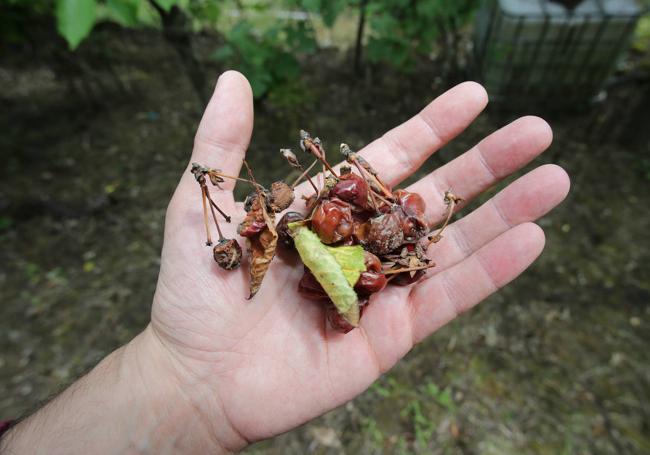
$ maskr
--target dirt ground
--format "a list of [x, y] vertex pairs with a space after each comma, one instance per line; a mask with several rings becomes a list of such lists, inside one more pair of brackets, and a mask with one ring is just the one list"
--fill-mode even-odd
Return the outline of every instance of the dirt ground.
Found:
[[[389, 373], [356, 400], [296, 430], [249, 448], [248, 453], [353, 453], [610, 454], [650, 452], [650, 241], [648, 142], [632, 149], [582, 133], [595, 128], [593, 111], [550, 119], [556, 138], [550, 150], [528, 168], [551, 161], [564, 166], [573, 179], [572, 192], [560, 208], [539, 222], [547, 234], [547, 248], [538, 262], [515, 282], [419, 345]], [[0, 192], [0, 419], [22, 415], [57, 392], [113, 349], [131, 339], [147, 323], [158, 270], [165, 206], [187, 161], [202, 105], [178, 68], [176, 57], [151, 31], [110, 36], [119, 56], [108, 59], [120, 81], [118, 85], [105, 67], [95, 69], [91, 99], [72, 95], [45, 62], [17, 54], [0, 62], [0, 143], [2, 158]], [[285, 175], [286, 166], [271, 157], [279, 147], [294, 144], [300, 127], [336, 142], [344, 139], [357, 148], [416, 112], [444, 88], [436, 82], [434, 69], [406, 77], [378, 70], [354, 83], [341, 56], [327, 54], [330, 65], [316, 73], [306, 73], [300, 83], [256, 106], [255, 131], [248, 158], [269, 173], [257, 177], [267, 182]], [[505, 122], [511, 115], [488, 109], [467, 132], [429, 160], [419, 175], [452, 159]]]

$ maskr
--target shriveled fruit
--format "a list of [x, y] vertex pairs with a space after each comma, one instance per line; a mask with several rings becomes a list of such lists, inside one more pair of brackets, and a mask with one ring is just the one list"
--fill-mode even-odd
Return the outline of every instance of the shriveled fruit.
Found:
[[404, 240], [404, 236], [399, 218], [393, 213], [389, 213], [370, 219], [366, 237], [366, 249], [377, 255], [383, 255], [389, 253], [400, 247]]
[[232, 270], [237, 268], [240, 266], [242, 254], [242, 250], [236, 239], [224, 239], [219, 240], [215, 245], [213, 249], [213, 256], [218, 265], [226, 270]]
[[403, 235], [406, 242], [414, 242], [426, 236], [429, 230], [423, 216], [409, 215], [406, 210], [399, 206], [395, 206], [393, 209], [393, 213], [399, 218]]
[[361, 296], [368, 296], [371, 294], [381, 291], [386, 285], [388, 281], [386, 277], [382, 272], [381, 262], [378, 257], [368, 251], [364, 251], [364, 261], [366, 270], [362, 272], [354, 287], [355, 291]]
[[[257, 292], [275, 254], [277, 244], [297, 251], [305, 268], [298, 285], [299, 294], [306, 299], [322, 302], [330, 327], [345, 334], [359, 325], [363, 309], [369, 302], [372, 295], [383, 290], [387, 284], [409, 285], [423, 278], [425, 270], [436, 265], [427, 255], [426, 248], [441, 239], [444, 229], [448, 225], [460, 198], [449, 191], [445, 193], [444, 201], [447, 207], [444, 223], [432, 233], [425, 216], [426, 204], [419, 194], [400, 189], [393, 190], [364, 157], [345, 144], [341, 144], [340, 150], [347, 163], [335, 169], [327, 162], [325, 146], [321, 140], [301, 130], [300, 148], [316, 160], [307, 168], [290, 149], [281, 149], [281, 155], [299, 175], [290, 185], [281, 181], [275, 182], [267, 189], [257, 182], [248, 163], [243, 161], [249, 178], [224, 174], [221, 170], [193, 163], [191, 171], [200, 186], [207, 245], [213, 245], [208, 222], [212, 216], [220, 238], [213, 249], [214, 259], [224, 269], [238, 268], [242, 256], [241, 248], [235, 240], [225, 238], [217, 220], [221, 217], [228, 223], [231, 219], [210, 196], [208, 183], [218, 187], [227, 178], [246, 182], [254, 188], [243, 204], [247, 215], [238, 227], [238, 233], [247, 239], [251, 297]], [[301, 197], [305, 203], [305, 213], [287, 212], [276, 225], [275, 215], [284, 211], [294, 202], [294, 189], [303, 178], [312, 188]], [[324, 175], [313, 179], [309, 172], [322, 166]]]
[[412, 216], [422, 216], [425, 214], [426, 204], [423, 199], [419, 194], [400, 189], [393, 192], [399, 206], [401, 206], [406, 214]]
[[272, 182], [270, 194], [271, 192], [270, 203], [271, 208], [276, 214], [288, 208], [294, 200], [294, 191], [289, 185], [282, 181]]
[[310, 300], [322, 301], [323, 300], [330, 300], [326, 292], [318, 282], [312, 273], [307, 269], [306, 269], [301, 279], [298, 284], [298, 290], [301, 296]]
[[340, 176], [340, 180], [336, 184], [330, 192], [330, 197], [335, 197], [352, 204], [352, 208], [356, 211], [361, 210], [366, 210], [370, 208], [368, 204], [368, 186], [365, 180], [359, 175], [353, 173], [349, 173]]
[[366, 271], [361, 273], [359, 279], [354, 287], [355, 290], [359, 295], [368, 296], [371, 294], [378, 292], [384, 289], [387, 284], [387, 279], [384, 274], [375, 272]]
[[291, 235], [288, 225], [290, 223], [301, 221], [304, 219], [303, 215], [297, 212], [290, 211], [285, 213], [280, 220], [276, 227], [279, 238], [278, 240], [279, 244], [286, 248], [293, 248], [294, 244], [293, 238]]
[[351, 235], [354, 227], [350, 204], [334, 197], [333, 199], [324, 201], [319, 205], [312, 216], [311, 224], [312, 228], [317, 234], [323, 243], [330, 244], [343, 240]]

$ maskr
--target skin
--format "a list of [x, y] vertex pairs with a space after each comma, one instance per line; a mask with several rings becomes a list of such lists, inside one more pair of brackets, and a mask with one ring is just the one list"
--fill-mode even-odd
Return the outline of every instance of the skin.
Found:
[[[301, 298], [296, 289], [303, 270], [295, 257], [281, 253], [271, 267], [257, 296], [249, 302], [247, 267], [230, 273], [219, 268], [206, 248], [199, 191], [188, 165], [168, 207], [160, 273], [149, 326], [134, 340], [107, 357], [96, 368], [39, 411], [12, 429], [0, 445], [8, 453], [185, 452], [194, 453], [239, 451], [250, 443], [290, 430], [356, 397], [392, 366], [417, 343], [518, 276], [538, 257], [544, 246], [544, 232], [533, 222], [561, 202], [569, 191], [569, 177], [558, 165], [542, 165], [516, 180], [477, 209], [447, 228], [442, 241], [428, 248], [437, 265], [422, 282], [410, 287], [389, 287], [374, 297], [365, 312], [359, 328], [345, 335], [333, 331], [326, 324], [322, 308]], [[534, 159], [550, 145], [553, 133], [544, 119], [524, 116], [490, 135], [470, 150], [407, 188], [426, 198], [428, 219], [437, 223], [444, 215], [443, 193], [450, 188], [466, 202]], [[399, 184], [437, 150], [465, 129], [486, 106], [488, 99], [483, 87], [468, 81], [441, 95], [415, 116], [360, 151], [390, 186]], [[238, 175], [251, 135], [253, 122], [253, 104], [250, 86], [241, 73], [227, 72], [221, 76], [197, 132], [191, 161], [218, 168], [227, 174]], [[234, 217], [231, 224], [221, 223], [225, 236], [233, 238], [244, 210], [232, 197], [233, 182], [227, 181], [224, 191], [211, 191], [219, 206]], [[298, 188], [299, 195], [314, 191], [305, 183]]]

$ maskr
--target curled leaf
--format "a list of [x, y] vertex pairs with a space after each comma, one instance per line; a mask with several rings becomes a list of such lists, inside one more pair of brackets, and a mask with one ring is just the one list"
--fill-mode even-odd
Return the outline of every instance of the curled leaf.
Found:
[[294, 232], [294, 242], [297, 250], [304, 264], [308, 268], [325, 291], [343, 318], [354, 327], [358, 326], [360, 315], [357, 295], [353, 288], [354, 283], [358, 280], [360, 273], [365, 270], [363, 249], [359, 246], [347, 247], [326, 247], [314, 232], [299, 223], [290, 223], [289, 228]]
[[253, 297], [258, 291], [265, 275], [275, 254], [278, 239], [278, 235], [275, 227], [274, 214], [267, 212], [266, 207], [265, 194], [260, 192], [258, 196], [257, 210], [260, 211], [266, 225], [257, 235], [253, 235], [248, 238], [248, 244], [250, 256], [250, 292], [249, 299]]
[[324, 244], [324, 247], [334, 258], [341, 268], [350, 286], [354, 286], [358, 280], [361, 273], [366, 270], [364, 258], [364, 251], [361, 245], [331, 247]]

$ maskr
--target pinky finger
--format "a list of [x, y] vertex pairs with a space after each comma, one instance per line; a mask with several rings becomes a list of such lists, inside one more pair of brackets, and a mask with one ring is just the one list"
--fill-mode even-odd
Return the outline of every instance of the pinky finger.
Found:
[[514, 279], [530, 266], [543, 250], [545, 239], [542, 229], [534, 223], [524, 223], [510, 229], [481, 248], [464, 260], [450, 268], [413, 287], [410, 298], [413, 312], [413, 328], [414, 342], [418, 342], [457, 316], [471, 308]]

